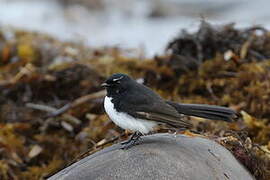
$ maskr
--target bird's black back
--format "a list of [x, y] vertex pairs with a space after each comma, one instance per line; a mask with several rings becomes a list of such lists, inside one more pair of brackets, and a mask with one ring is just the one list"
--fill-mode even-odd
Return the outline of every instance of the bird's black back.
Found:
[[158, 95], [149, 88], [141, 84], [140, 84], [133, 80], [131, 80], [128, 85], [128, 89], [122, 93], [112, 96], [112, 101], [114, 104], [115, 109], [119, 112], [125, 112], [132, 116], [136, 118], [149, 119], [147, 120], [157, 121], [161, 123], [166, 123], [175, 126], [185, 127], [190, 126], [190, 123], [181, 120], [181, 116], [175, 109], [175, 108], [169, 105]]

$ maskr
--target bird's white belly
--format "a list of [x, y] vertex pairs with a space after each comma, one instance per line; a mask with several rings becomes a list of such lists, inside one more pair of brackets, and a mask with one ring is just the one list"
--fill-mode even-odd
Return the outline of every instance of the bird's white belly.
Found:
[[157, 124], [157, 122], [140, 119], [135, 118], [126, 113], [121, 112], [117, 112], [114, 107], [114, 104], [111, 102], [112, 98], [106, 96], [104, 102], [104, 107], [106, 112], [109, 116], [112, 121], [117, 125], [124, 129], [126, 129], [134, 131], [138, 131], [142, 133], [142, 134], [146, 134], [154, 128]]

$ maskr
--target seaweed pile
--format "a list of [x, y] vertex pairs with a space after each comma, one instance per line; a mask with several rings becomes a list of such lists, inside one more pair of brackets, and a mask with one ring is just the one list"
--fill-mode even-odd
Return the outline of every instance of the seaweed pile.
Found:
[[[190, 118], [195, 126], [192, 130], [216, 140], [227, 148], [259, 179], [270, 179], [270, 173], [270, 60], [270, 32], [260, 27], [254, 27], [242, 30], [235, 29], [233, 25], [227, 25], [220, 27], [215, 27], [203, 21], [200, 28], [196, 33], [181, 32], [176, 39], [169, 43], [168, 48], [169, 53], [152, 59], [147, 59], [131, 56], [129, 51], [116, 48], [95, 49], [74, 43], [66, 42], [60, 42], [48, 36], [35, 33], [15, 30], [0, 29], [0, 159], [0, 179], [40, 179], [81, 158], [127, 137], [127, 133], [115, 126], [104, 113], [102, 105], [105, 91], [100, 88], [100, 84], [111, 74], [117, 72], [127, 73], [135, 78], [143, 78], [144, 82], [165, 98], [181, 102], [214, 104], [231, 107], [239, 112], [243, 116], [240, 120], [231, 124], [200, 119]], [[186, 135], [193, 134], [185, 130]], [[173, 131], [164, 129], [158, 131]]]

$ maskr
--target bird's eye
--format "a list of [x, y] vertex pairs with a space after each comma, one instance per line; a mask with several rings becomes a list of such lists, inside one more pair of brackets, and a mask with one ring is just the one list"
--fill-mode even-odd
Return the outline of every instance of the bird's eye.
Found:
[[116, 81], [110, 81], [110, 84], [119, 84], [121, 82], [118, 80]]

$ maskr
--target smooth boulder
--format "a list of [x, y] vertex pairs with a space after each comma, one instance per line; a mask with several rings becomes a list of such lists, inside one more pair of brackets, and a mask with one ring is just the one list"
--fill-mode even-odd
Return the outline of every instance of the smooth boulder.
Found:
[[119, 180], [123, 179], [134, 180], [143, 180], [141, 179], [152, 180], [160, 179], [173, 180], [180, 179], [187, 180], [214, 180], [218, 179], [239, 180], [250, 180], [254, 179], [246, 169], [235, 158], [227, 149], [215, 142], [206, 138], [198, 137], [191, 137], [183, 135], [165, 134], [156, 134], [142, 137], [139, 144], [126, 150], [120, 149], [122, 144], [116, 144], [93, 154], [77, 162], [66, 168], [49, 178], [49, 180], [105, 180]]

